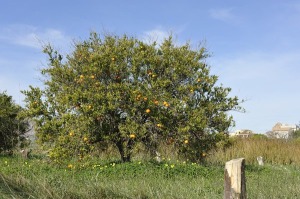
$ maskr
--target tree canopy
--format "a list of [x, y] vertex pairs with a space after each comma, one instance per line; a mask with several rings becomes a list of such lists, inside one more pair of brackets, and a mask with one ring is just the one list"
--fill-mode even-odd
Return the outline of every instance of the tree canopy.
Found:
[[225, 138], [227, 129], [233, 124], [233, 118], [227, 114], [230, 110], [240, 110], [238, 97], [229, 97], [230, 89], [217, 84], [218, 77], [210, 74], [210, 68], [205, 61], [208, 56], [205, 46], [195, 51], [188, 43], [184, 45], [175, 45], [171, 36], [159, 44], [155, 42], [149, 44], [133, 37], [109, 35], [102, 36], [96, 33], [91, 33], [90, 38], [84, 41], [75, 43], [73, 52], [64, 57], [50, 45], [46, 46], [44, 50], [49, 59], [48, 66], [40, 71], [45, 78], [43, 88], [32, 87], [28, 90], [23, 92], [26, 96], [27, 115], [34, 118], [38, 139], [41, 144], [49, 144], [53, 147], [50, 156], [54, 158], [61, 158], [71, 155], [82, 156], [92, 150], [96, 143], [106, 142], [116, 145], [123, 161], [130, 161], [133, 148], [138, 143], [142, 143], [149, 149], [154, 151], [160, 142], [172, 143], [178, 148], [180, 152], [188, 154], [195, 159], [201, 159], [204, 153], [214, 147], [217, 142]]

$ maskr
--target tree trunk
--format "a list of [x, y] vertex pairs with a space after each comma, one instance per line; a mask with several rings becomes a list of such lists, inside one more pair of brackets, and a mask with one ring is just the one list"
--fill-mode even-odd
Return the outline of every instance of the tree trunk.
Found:
[[117, 141], [119, 142], [116, 142], [116, 145], [119, 151], [121, 158], [122, 162], [130, 162], [131, 160], [131, 148], [132, 148], [130, 140], [127, 144], [126, 144], [121, 141]]

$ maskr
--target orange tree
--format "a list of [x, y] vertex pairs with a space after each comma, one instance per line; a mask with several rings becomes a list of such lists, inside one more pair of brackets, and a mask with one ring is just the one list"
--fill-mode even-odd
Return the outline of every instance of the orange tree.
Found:
[[92, 32], [90, 38], [82, 42], [77, 42], [72, 53], [67, 55], [65, 59], [49, 45], [43, 50], [49, 56], [49, 65], [40, 72], [45, 76], [44, 89], [31, 87], [22, 93], [26, 94], [27, 114], [34, 119], [39, 142], [53, 146], [50, 157], [59, 158], [71, 155], [77, 155], [81, 156], [93, 149], [96, 143], [108, 142], [114, 144], [120, 153], [122, 161], [130, 161], [134, 146], [140, 142], [153, 151], [156, 149], [158, 143], [164, 141], [175, 144], [181, 152], [196, 160], [200, 159], [204, 153], [214, 147], [216, 143], [226, 137], [224, 133], [233, 122], [232, 117], [227, 115], [227, 111], [240, 109], [237, 97], [229, 97], [230, 88], [225, 88], [216, 84], [218, 77], [210, 74], [210, 69], [204, 60], [209, 56], [203, 46], [198, 50], [193, 50], [189, 44], [178, 46], [174, 44], [171, 36], [158, 46], [155, 42], [148, 44], [133, 37], [109, 35], [102, 36]]

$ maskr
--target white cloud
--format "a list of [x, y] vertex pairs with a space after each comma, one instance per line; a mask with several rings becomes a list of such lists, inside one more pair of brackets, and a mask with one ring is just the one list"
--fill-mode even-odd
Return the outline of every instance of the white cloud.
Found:
[[164, 39], [168, 38], [171, 34], [173, 32], [166, 31], [161, 28], [155, 28], [155, 29], [147, 31], [144, 32], [141, 38], [144, 42], [151, 42], [155, 41], [160, 44], [161, 43], [165, 40]]
[[234, 19], [236, 17], [233, 14], [233, 9], [231, 8], [224, 8], [220, 9], [213, 9], [209, 10], [209, 14], [212, 18], [223, 21], [230, 21]]
[[56, 29], [40, 29], [36, 27], [32, 26], [24, 25], [11, 25], [11, 26], [4, 28], [0, 29], [0, 41], [2, 40], [5, 42], [13, 43], [13, 44], [25, 46], [33, 48], [38, 48], [38, 49], [42, 48], [44, 44], [50, 43], [56, 46], [63, 46], [67, 44], [71, 41], [71, 38], [66, 35], [61, 31]]
[[158, 44], [160, 44], [166, 39], [170, 36], [172, 36], [174, 44], [180, 46], [180, 45], [184, 45], [186, 42], [187, 41], [178, 40], [178, 36], [184, 31], [185, 28], [184, 24], [183, 26], [171, 29], [164, 28], [160, 26], [157, 27], [151, 30], [144, 31], [141, 36], [138, 37], [143, 41], [147, 43], [151, 43], [155, 41]]

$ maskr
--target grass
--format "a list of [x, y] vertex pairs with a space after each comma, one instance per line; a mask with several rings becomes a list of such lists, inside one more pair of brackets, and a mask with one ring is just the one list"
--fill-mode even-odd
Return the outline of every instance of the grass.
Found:
[[167, 161], [159, 164], [154, 162], [136, 162], [120, 164], [116, 163], [92, 164], [83, 166], [79, 163], [73, 164], [71, 169], [68, 165], [62, 166], [56, 166], [48, 164], [42, 160], [32, 160], [24, 161], [20, 159], [12, 158], [1, 158], [1, 170], [2, 179], [0, 179], [0, 193], [8, 198], [12, 195], [16, 198], [56, 198], [199, 198], [218, 198], [221, 193], [222, 196], [222, 181], [218, 180], [222, 176], [223, 172], [222, 168], [210, 168], [191, 163], [175, 162]]
[[[226, 150], [215, 151], [207, 159], [207, 165], [199, 165], [191, 162], [177, 161], [171, 153], [171, 159], [165, 159], [160, 163], [136, 158], [130, 163], [118, 163], [117, 159], [112, 159], [108, 157], [91, 159], [85, 162], [72, 161], [54, 164], [41, 156], [34, 156], [29, 159], [25, 160], [18, 156], [0, 156], [0, 199], [14, 198], [19, 199], [28, 198], [45, 199], [56, 199], [123, 198], [207, 198], [223, 198], [224, 163], [228, 160], [239, 157], [246, 157], [247, 196], [254, 199], [267, 198], [300, 198], [300, 163], [296, 154], [300, 147], [300, 143], [275, 140], [239, 140]], [[255, 159], [259, 155], [265, 157], [266, 166], [258, 166]]]
[[300, 198], [300, 174], [299, 167], [291, 166], [292, 165], [287, 166], [273, 165], [267, 165], [262, 168], [257, 167], [251, 168], [246, 169], [247, 190], [248, 198], [262, 198], [260, 199], [269, 198], [275, 199], [278, 198], [288, 198], [293, 199]]

